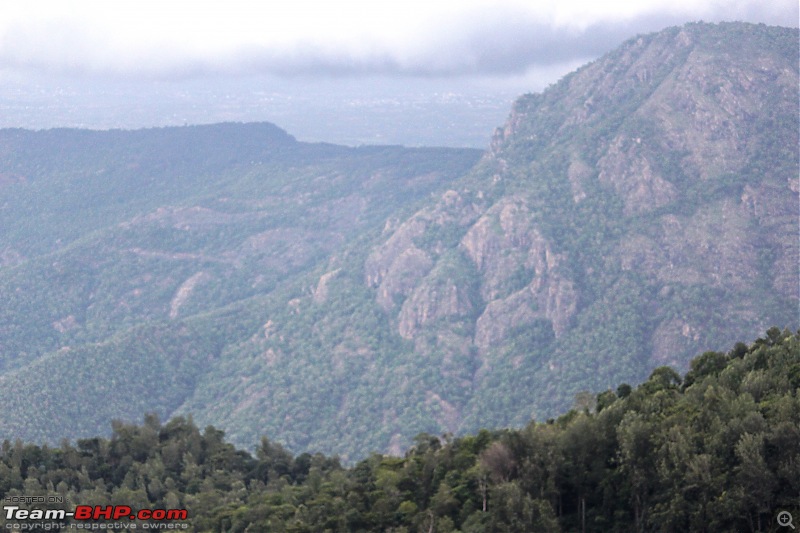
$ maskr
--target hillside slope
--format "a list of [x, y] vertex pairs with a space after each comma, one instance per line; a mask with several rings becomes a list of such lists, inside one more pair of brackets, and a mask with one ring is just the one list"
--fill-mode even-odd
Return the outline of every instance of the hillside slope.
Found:
[[105, 431], [111, 418], [135, 420], [149, 410], [168, 417], [194, 393], [199, 379], [214, 370], [214, 360], [254, 335], [268, 320], [272, 301], [287, 302], [289, 292], [305, 293], [307, 274], [327, 264], [333, 254], [353, 241], [378, 235], [386, 217], [406, 211], [470, 169], [481, 155], [480, 150], [385, 147], [352, 148], [299, 142], [271, 124], [223, 124], [219, 125], [121, 132], [0, 130], [0, 370], [1, 436], [56, 442], [65, 436], [78, 437]]
[[[495, 532], [566, 532], [617, 533], [637, 531], [778, 531], [780, 511], [796, 509], [800, 478], [800, 334], [773, 328], [749, 346], [737, 342], [728, 353], [707, 352], [693, 359], [684, 377], [668, 367], [659, 367], [637, 388], [624, 385], [587, 398], [585, 405], [546, 422], [531, 422], [521, 429], [485, 430], [458, 438], [419, 434], [403, 458], [373, 454], [347, 469], [336, 459], [318, 453], [293, 455], [265, 437], [252, 455], [224, 441], [223, 432], [210, 425], [202, 431], [189, 419], [178, 417], [162, 424], [154, 415], [145, 416], [143, 425], [114, 423], [111, 438], [94, 437], [50, 447], [7, 441], [0, 447], [0, 488], [7, 497], [61, 496], [64, 510], [74, 510], [76, 504], [104, 505], [125, 499], [144, 509], [185, 509], [193, 531], [323, 531], [357, 533], [382, 531]], [[2, 514], [0, 526], [10, 530], [15, 522]]]

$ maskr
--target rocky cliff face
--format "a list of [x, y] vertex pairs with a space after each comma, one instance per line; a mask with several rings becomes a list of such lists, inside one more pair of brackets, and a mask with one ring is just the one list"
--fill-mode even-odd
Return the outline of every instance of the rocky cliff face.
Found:
[[[535, 354], [524, 407], [545, 415], [556, 402], [564, 406], [578, 389], [600, 389], [613, 381], [638, 380], [658, 364], [683, 366], [694, 353], [727, 347], [734, 339], [752, 337], [772, 325], [798, 327], [798, 67], [796, 30], [739, 24], [695, 24], [633, 39], [616, 51], [570, 75], [541, 94], [523, 96], [514, 106], [507, 123], [496, 131], [489, 151], [460, 189], [453, 190], [402, 223], [372, 253], [365, 266], [367, 283], [399, 334], [407, 340], [429, 339], [414, 344], [421, 362], [437, 352], [464, 351], [465, 342], [475, 357], [472, 399], [455, 407], [469, 421], [477, 397], [508, 396], [515, 380], [497, 373]], [[459, 324], [460, 343], [437, 342], [431, 332], [441, 330], [443, 322]], [[446, 277], [440, 267], [456, 255], [464, 265]]]

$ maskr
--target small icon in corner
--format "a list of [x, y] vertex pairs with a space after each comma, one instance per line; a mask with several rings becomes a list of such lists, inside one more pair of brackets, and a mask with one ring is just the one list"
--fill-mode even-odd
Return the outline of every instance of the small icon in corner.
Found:
[[790, 512], [786, 511], [781, 511], [777, 516], [777, 520], [779, 525], [785, 527], [789, 527], [794, 530], [795, 528], [793, 524], [793, 518]]

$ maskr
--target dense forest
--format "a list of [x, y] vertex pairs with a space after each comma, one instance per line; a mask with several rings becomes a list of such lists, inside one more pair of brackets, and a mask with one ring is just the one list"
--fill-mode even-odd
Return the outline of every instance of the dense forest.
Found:
[[[579, 394], [573, 409], [556, 419], [530, 422], [526, 427], [463, 436], [419, 434], [403, 457], [374, 454], [354, 465], [345, 465], [336, 457], [307, 453], [294, 456], [278, 443], [264, 436], [253, 455], [226, 442], [223, 431], [210, 426], [201, 431], [190, 418], [177, 417], [163, 424], [156, 415], [146, 415], [142, 426], [114, 422], [112, 437], [65, 441], [58, 447], [5, 440], [0, 449], [0, 497], [62, 496], [66, 510], [77, 505], [126, 505], [136, 509], [188, 509], [189, 529], [196, 531], [256, 531], [527, 532], [579, 531], [583, 532], [680, 531], [715, 532], [778, 531], [776, 516], [780, 510], [799, 511], [800, 475], [800, 334], [773, 328], [749, 346], [739, 342], [727, 353], [707, 352], [693, 359], [684, 377], [669, 367], [656, 368], [645, 382], [634, 388], [625, 383], [599, 394]], [[2, 517], [3, 527], [17, 527]]]

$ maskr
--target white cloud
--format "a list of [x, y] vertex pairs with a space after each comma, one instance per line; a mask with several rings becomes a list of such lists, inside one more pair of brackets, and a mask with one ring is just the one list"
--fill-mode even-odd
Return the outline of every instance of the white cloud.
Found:
[[196, 2], [88, 1], [60, 1], [30, 0], [0, 7], [0, 69], [26, 69], [42, 72], [166, 78], [220, 74], [276, 73], [281, 74], [346, 74], [373, 73], [429, 76], [507, 74], [516, 76], [528, 70], [598, 55], [635, 33], [695, 19], [715, 20], [734, 19], [797, 26], [797, 0], [781, 0], [765, 3], [759, 0], [667, 0], [588, 2], [573, 0], [549, 1], [489, 0], [378, 2], [294, 0], [290, 2], [216, 1]]

